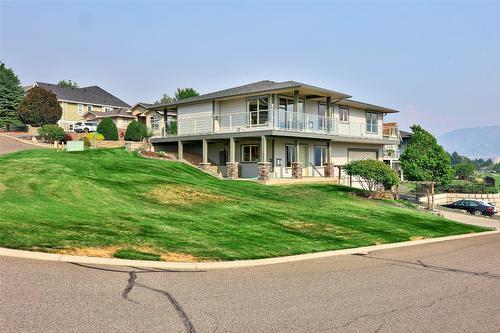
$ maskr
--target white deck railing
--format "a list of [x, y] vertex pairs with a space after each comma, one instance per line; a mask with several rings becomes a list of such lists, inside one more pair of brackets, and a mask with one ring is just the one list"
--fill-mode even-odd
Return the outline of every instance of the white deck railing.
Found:
[[363, 137], [382, 138], [382, 130], [379, 125], [372, 131], [368, 131], [368, 126], [363, 122], [339, 122], [330, 117], [328, 117], [305, 113], [298, 113], [290, 111], [280, 110], [262, 110], [258, 112], [251, 112], [227, 114], [213, 117], [208, 115], [200, 116], [190, 116], [178, 117], [178, 135], [182, 136], [187, 135], [199, 135], [217, 133], [251, 132], [271, 129], [292, 132], [296, 132], [320, 134], [328, 134], [355, 137]]

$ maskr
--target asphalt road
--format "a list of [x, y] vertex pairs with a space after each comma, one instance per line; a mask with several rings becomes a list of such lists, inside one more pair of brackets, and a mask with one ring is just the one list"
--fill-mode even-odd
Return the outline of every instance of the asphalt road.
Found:
[[0, 134], [0, 155], [6, 154], [22, 150], [33, 149], [39, 149], [44, 147], [37, 146], [28, 143], [24, 143], [20, 141], [10, 137]]
[[184, 272], [138, 269], [133, 267], [93, 266], [0, 257], [0, 332], [275, 332], [500, 332], [500, 234], [355, 255], [250, 268], [199, 272]]

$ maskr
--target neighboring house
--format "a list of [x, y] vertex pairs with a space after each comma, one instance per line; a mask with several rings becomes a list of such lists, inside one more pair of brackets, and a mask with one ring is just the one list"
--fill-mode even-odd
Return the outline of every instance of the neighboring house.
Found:
[[107, 111], [103, 112], [94, 112], [96, 111], [86, 112], [83, 116], [83, 120], [92, 120], [99, 121], [105, 118], [111, 118], [116, 125], [117, 129], [121, 129], [126, 130], [127, 126], [131, 121], [136, 120], [136, 117], [130, 113], [128, 108], [118, 108]]
[[151, 106], [148, 110], [177, 115], [177, 132], [150, 139], [156, 151], [177, 150], [181, 159], [184, 151], [203, 155], [202, 168], [210, 168], [211, 163], [217, 165], [222, 174], [232, 178], [258, 178], [264, 180], [271, 178], [300, 178], [304, 176], [341, 177], [341, 166], [353, 160], [364, 159], [384, 159], [384, 145], [398, 144], [399, 138], [383, 137], [383, 118], [385, 114], [399, 112], [392, 109], [352, 100], [350, 95], [293, 81], [280, 82], [261, 81], [254, 83], [177, 101]]
[[97, 86], [92, 86], [80, 88], [73, 88], [61, 87], [55, 84], [44, 83], [40, 82], [35, 82], [32, 86], [28, 87], [25, 91], [37, 86], [49, 91], [55, 94], [63, 110], [62, 116], [58, 124], [67, 131], [72, 131], [74, 123], [78, 121], [84, 120], [83, 115], [89, 112], [94, 113], [109, 111], [119, 108], [130, 108], [130, 105]]
[[148, 129], [152, 133], [153, 137], [164, 136], [170, 133], [169, 131], [170, 125], [177, 117], [177, 113], [174, 111], [165, 111], [154, 109], [151, 108], [155, 105], [147, 103], [139, 102], [130, 108], [129, 112], [136, 117], [138, 121], [143, 123]]

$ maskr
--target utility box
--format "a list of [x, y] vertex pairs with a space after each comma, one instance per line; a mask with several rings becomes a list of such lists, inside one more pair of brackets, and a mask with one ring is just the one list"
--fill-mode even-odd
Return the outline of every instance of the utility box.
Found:
[[84, 149], [84, 142], [82, 141], [67, 141], [66, 150], [69, 151], [83, 151]]

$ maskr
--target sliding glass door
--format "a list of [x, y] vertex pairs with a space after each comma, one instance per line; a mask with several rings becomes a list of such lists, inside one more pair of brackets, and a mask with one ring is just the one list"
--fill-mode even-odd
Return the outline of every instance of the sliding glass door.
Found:
[[299, 98], [298, 106], [297, 110], [294, 110], [294, 100], [292, 97], [280, 96], [279, 99], [279, 122], [278, 124], [279, 128], [289, 130], [299, 130], [303, 129], [304, 125], [304, 100]]

